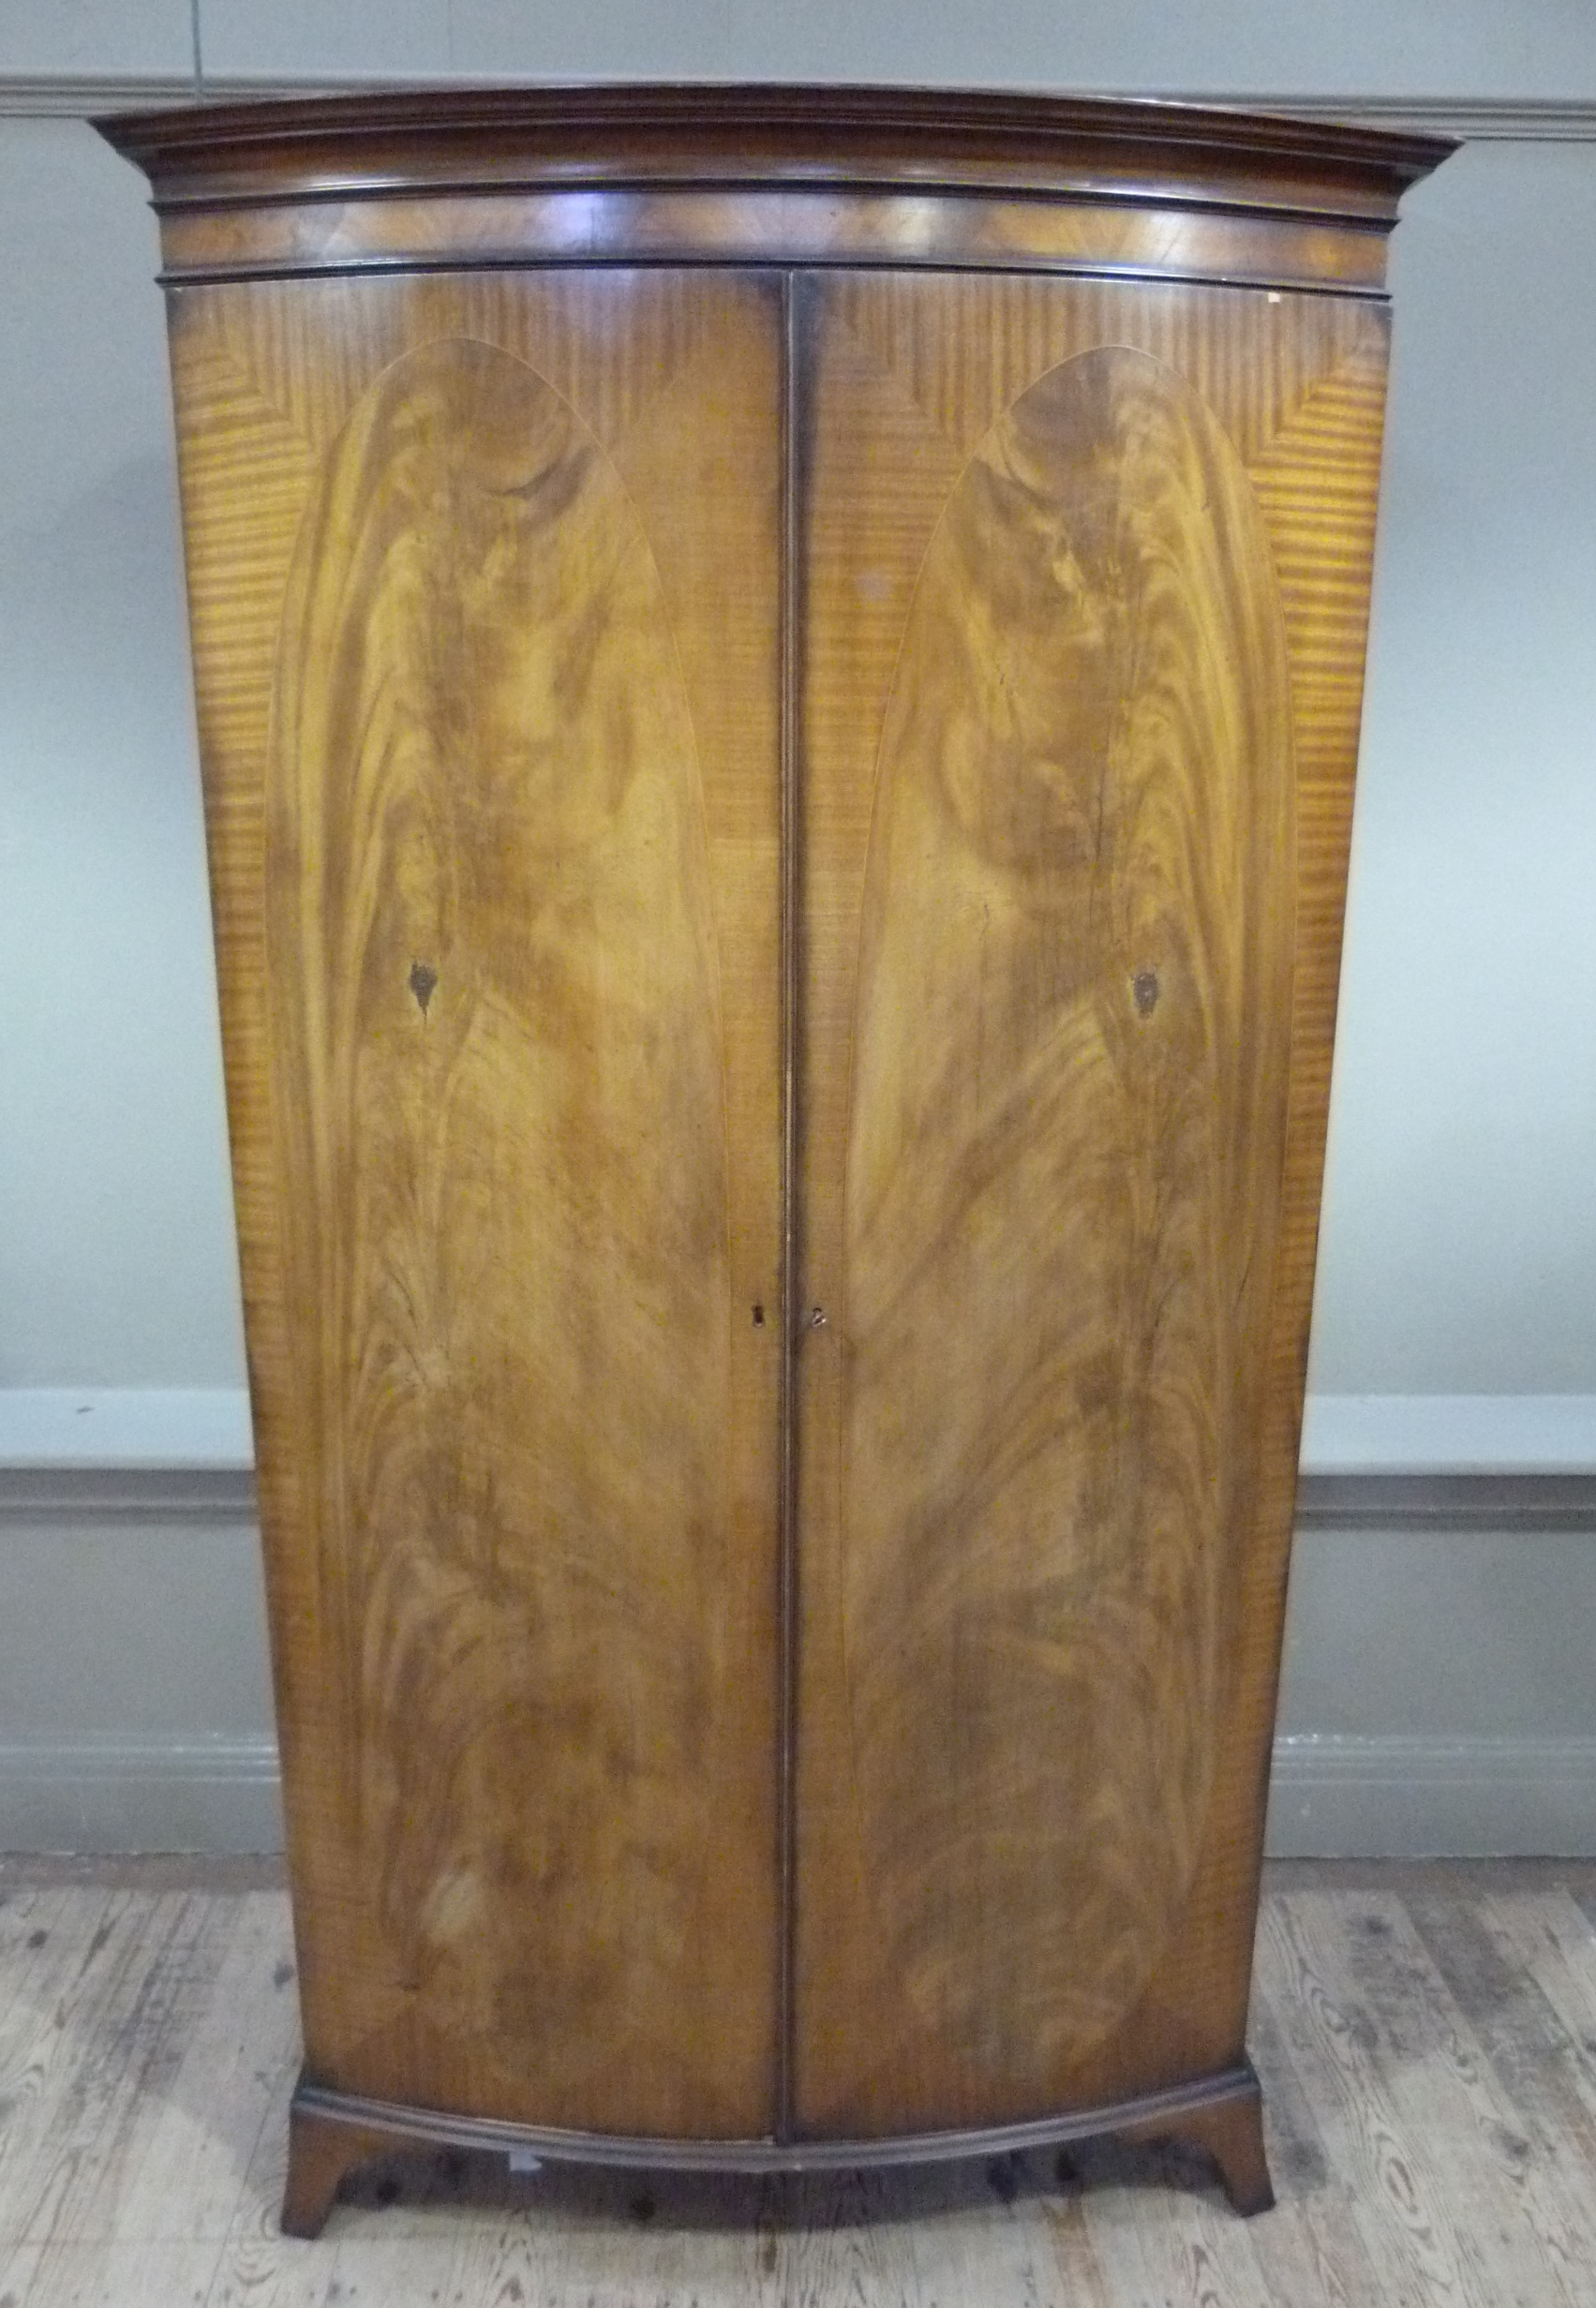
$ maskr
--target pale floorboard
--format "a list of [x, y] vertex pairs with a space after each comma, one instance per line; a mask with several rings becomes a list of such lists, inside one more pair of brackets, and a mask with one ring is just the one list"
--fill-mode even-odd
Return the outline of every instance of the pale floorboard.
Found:
[[0, 2308], [1591, 2308], [1596, 2301], [1596, 1864], [1285, 1865], [1269, 1872], [1260, 1938], [1251, 2047], [1263, 2081], [1278, 2209], [1248, 2224], [1234, 2220], [1200, 2159], [1098, 2143], [1053, 2155], [908, 2173], [761, 2181], [558, 2169], [514, 2180], [489, 2157], [415, 2157], [364, 2173], [314, 2245], [283, 2241], [276, 2226], [297, 2038], [287, 1903], [271, 1863], [11, 1861], [0, 1859]]

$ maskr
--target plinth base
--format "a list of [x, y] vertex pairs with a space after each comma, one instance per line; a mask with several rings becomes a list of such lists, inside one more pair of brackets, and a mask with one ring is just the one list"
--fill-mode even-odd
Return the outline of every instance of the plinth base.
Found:
[[1006, 2126], [883, 2138], [688, 2140], [588, 2134], [454, 2116], [333, 2092], [302, 2078], [291, 2105], [289, 2169], [281, 2217], [283, 2233], [306, 2239], [320, 2234], [343, 2180], [360, 2165], [382, 2155], [427, 2148], [516, 2153], [520, 2157], [661, 2170], [761, 2172], [868, 2168], [992, 2156], [1111, 2136], [1141, 2143], [1166, 2141], [1185, 2144], [1211, 2157], [1232, 2208], [1245, 2217], [1269, 2209], [1275, 2201], [1262, 2138], [1260, 2088], [1250, 2062], [1193, 2084], [1127, 2101]]

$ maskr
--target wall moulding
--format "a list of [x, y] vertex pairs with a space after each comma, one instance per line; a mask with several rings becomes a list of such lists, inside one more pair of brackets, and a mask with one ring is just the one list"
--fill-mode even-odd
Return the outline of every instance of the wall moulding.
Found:
[[[1297, 1504], [1297, 1526], [1596, 1528], [1596, 1396], [1309, 1396]], [[253, 1516], [255, 1497], [247, 1395], [241, 1390], [0, 1389], [0, 1519], [85, 1516], [134, 1520], [172, 1513], [232, 1519]]]
[[[1472, 98], [1333, 94], [1171, 90], [1070, 90], [1069, 95], [1141, 97], [1399, 131], [1406, 130], [1466, 140], [1578, 142], [1596, 141], [1596, 98]], [[0, 118], [78, 117], [188, 103], [303, 97], [425, 83], [352, 77], [343, 80], [111, 79], [0, 74]], [[460, 85], [509, 84], [469, 74]]]
[[[69, 1548], [89, 1533], [140, 1549], [158, 1616], [185, 1609], [180, 1533], [220, 1544], [257, 1516], [246, 1398], [242, 1390], [0, 1390], [0, 1549], [49, 1541]], [[1596, 1402], [1589, 1398], [1310, 1397], [1307, 1454], [1298, 1491], [1297, 1532], [1390, 1534], [1513, 1533], [1527, 1547], [1552, 1532], [1596, 1530], [1596, 1471], [1568, 1471], [1585, 1425], [1596, 1432]], [[1538, 1729], [1419, 1737], [1389, 1727], [1360, 1734], [1282, 1728], [1275, 1735], [1268, 1848], [1273, 1855], [1478, 1854], [1587, 1849], [1596, 1779], [1596, 1739]], [[0, 1728], [0, 1850], [263, 1852], [282, 1847], [276, 1743], [269, 1727], [216, 1729], [199, 1688], [178, 1697], [179, 1726], [163, 1733], [52, 1728], [22, 1721]], [[1484, 1436], [1498, 1458], [1497, 1472], [1438, 1470], [1447, 1434]], [[1534, 1454], [1563, 1459], [1564, 1472], [1526, 1471]], [[1373, 1471], [1351, 1464], [1359, 1450], [1386, 1463]], [[253, 1589], [240, 1588], [240, 1610], [254, 1608]]]

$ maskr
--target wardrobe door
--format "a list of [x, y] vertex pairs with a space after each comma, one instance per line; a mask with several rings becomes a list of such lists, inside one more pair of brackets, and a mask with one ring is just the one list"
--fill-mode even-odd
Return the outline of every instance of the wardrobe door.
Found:
[[869, 2133], [976, 2125], [1104, 2103], [1227, 2068], [1241, 2060], [1317, 1215], [1383, 392], [1383, 310], [1326, 296], [998, 275], [853, 274], [801, 282], [795, 335], [802, 436], [800, 1152], [797, 1531], [798, 1598], [795, 2112], [799, 2130]]
[[652, 270], [290, 279], [178, 290], [172, 311], [195, 648], [251, 1368], [309, 2077], [344, 2092], [494, 2118], [637, 2134], [755, 2134], [772, 2123], [776, 2031], [777, 1519], [781, 1341], [780, 293], [764, 278]]

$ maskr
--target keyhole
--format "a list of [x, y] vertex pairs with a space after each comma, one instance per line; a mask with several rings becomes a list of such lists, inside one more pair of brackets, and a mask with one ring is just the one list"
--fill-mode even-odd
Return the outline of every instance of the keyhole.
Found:
[[763, 1327], [765, 1322], [765, 1309], [763, 1304], [756, 1303], [753, 1307], [752, 1313], [753, 1327]]
[[438, 982], [437, 972], [424, 961], [417, 960], [412, 963], [409, 975], [408, 984], [419, 1005], [425, 1018], [427, 1012], [429, 1001]]

